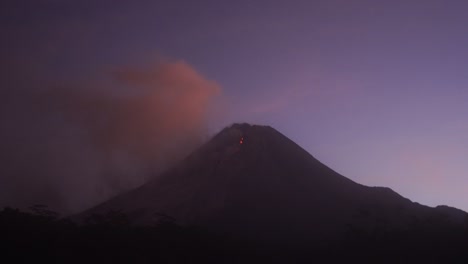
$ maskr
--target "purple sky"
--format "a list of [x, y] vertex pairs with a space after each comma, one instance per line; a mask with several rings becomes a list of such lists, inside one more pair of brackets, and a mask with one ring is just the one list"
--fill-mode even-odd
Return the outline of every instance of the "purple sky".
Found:
[[[4, 76], [30, 74], [62, 82], [101, 79], [100, 74], [125, 65], [146, 65], [161, 56], [183, 61], [205, 77], [218, 83], [222, 91], [213, 105], [209, 125], [213, 132], [233, 122], [245, 122], [271, 125], [296, 142], [328, 166], [357, 182], [367, 185], [387, 186], [414, 201], [429, 205], [448, 204], [468, 211], [468, 15], [468, 2], [453, 0], [340, 1], [336, 0], [256, 1], [247, 0], [231, 1], [145, 1], [101, 0], [61, 1], [57, 0], [27, 1], [2, 1], [0, 14], [2, 23], [1, 66]], [[12, 62], [28, 74], [8, 73]]]

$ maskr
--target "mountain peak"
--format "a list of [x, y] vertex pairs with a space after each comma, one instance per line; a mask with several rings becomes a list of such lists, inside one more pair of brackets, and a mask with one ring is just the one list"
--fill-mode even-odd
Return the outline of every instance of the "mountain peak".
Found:
[[256, 125], [252, 125], [248, 123], [236, 123], [232, 124], [233, 125], [226, 127], [229, 129], [236, 129], [244, 131], [249, 129], [253, 127], [254, 126], [258, 126]]
[[343, 235], [349, 225], [370, 230], [377, 220], [385, 217], [388, 228], [404, 228], [411, 224], [411, 219], [418, 218], [425, 219], [437, 214], [436, 210], [415, 204], [387, 188], [373, 188], [361, 185], [337, 173], [323, 164], [298, 145], [272, 127], [240, 123], [225, 128], [208, 142], [175, 167], [139, 188], [117, 197], [90, 210], [84, 214], [108, 211], [112, 209], [119, 210], [129, 214], [135, 223], [147, 224], [151, 222], [155, 213], [162, 213], [177, 219], [179, 223], [213, 228], [218, 231], [232, 233], [265, 240], [302, 237], [311, 239], [330, 238]]
[[213, 148], [218, 149], [232, 146], [241, 145], [248, 145], [245, 143], [249, 143], [249, 146], [256, 145], [256, 146], [265, 145], [266, 141], [270, 141], [274, 134], [282, 135], [270, 126], [257, 125], [253, 125], [246, 123], [235, 123], [231, 125], [224, 128], [209, 141], [204, 148], [213, 149]]
[[268, 131], [274, 131], [274, 129], [269, 126], [259, 125], [254, 125], [247, 123], [235, 123], [231, 125], [226, 127], [220, 132], [217, 134], [227, 134], [225, 133], [232, 135], [245, 135], [251, 133], [252, 131], [256, 131], [257, 133], [261, 131], [264, 133]]

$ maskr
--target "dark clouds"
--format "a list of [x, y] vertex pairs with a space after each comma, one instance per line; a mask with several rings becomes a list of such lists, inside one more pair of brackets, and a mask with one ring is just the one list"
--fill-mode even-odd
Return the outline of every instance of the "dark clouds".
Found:
[[108, 77], [85, 84], [66, 83], [35, 78], [27, 72], [18, 72], [18, 68], [2, 74], [1, 93], [1, 137], [0, 205], [27, 206], [36, 203], [47, 203], [53, 208], [67, 212], [75, 212], [122, 191], [136, 186], [185, 155], [206, 138], [206, 113], [211, 101], [221, 90], [215, 82], [206, 79], [184, 61], [166, 61], [144, 68], [127, 68], [116, 71]]

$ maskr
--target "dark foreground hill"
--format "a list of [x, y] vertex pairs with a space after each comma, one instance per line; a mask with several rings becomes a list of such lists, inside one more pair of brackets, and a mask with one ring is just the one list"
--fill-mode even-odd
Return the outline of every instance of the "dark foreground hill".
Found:
[[428, 232], [424, 229], [416, 228], [399, 233], [381, 235], [358, 233], [350, 233], [346, 238], [329, 245], [310, 245], [300, 248], [281, 246], [275, 246], [211, 232], [205, 229], [177, 225], [169, 219], [164, 219], [150, 226], [132, 226], [125, 215], [117, 212], [110, 212], [103, 215], [90, 217], [85, 225], [78, 225], [66, 219], [57, 219], [53, 215], [40, 213], [36, 214], [21, 212], [15, 209], [5, 208], [0, 214], [0, 232], [1, 236], [0, 259], [1, 263], [162, 263], [377, 263], [467, 263], [468, 255], [466, 248], [468, 244], [468, 230], [464, 230], [439, 227]]

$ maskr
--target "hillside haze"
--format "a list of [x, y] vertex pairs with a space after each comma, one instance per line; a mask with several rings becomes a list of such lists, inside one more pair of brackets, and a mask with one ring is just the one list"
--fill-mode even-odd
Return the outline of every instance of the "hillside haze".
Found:
[[352, 230], [362, 230], [360, 232], [391, 231], [403, 231], [415, 225], [434, 225], [461, 226], [467, 217], [466, 212], [445, 206], [433, 208], [414, 203], [388, 188], [380, 187], [368, 187], [354, 182], [330, 169], [292, 141], [271, 127], [245, 124], [235, 124], [224, 129], [204, 145], [176, 166], [141, 187], [116, 197], [81, 214], [78, 218], [82, 219], [93, 214], [99, 214], [114, 210], [122, 210], [134, 224], [152, 225], [161, 214], [172, 216], [179, 224], [200, 226], [221, 232], [258, 240], [307, 242], [312, 241], [324, 241], [342, 238]]

